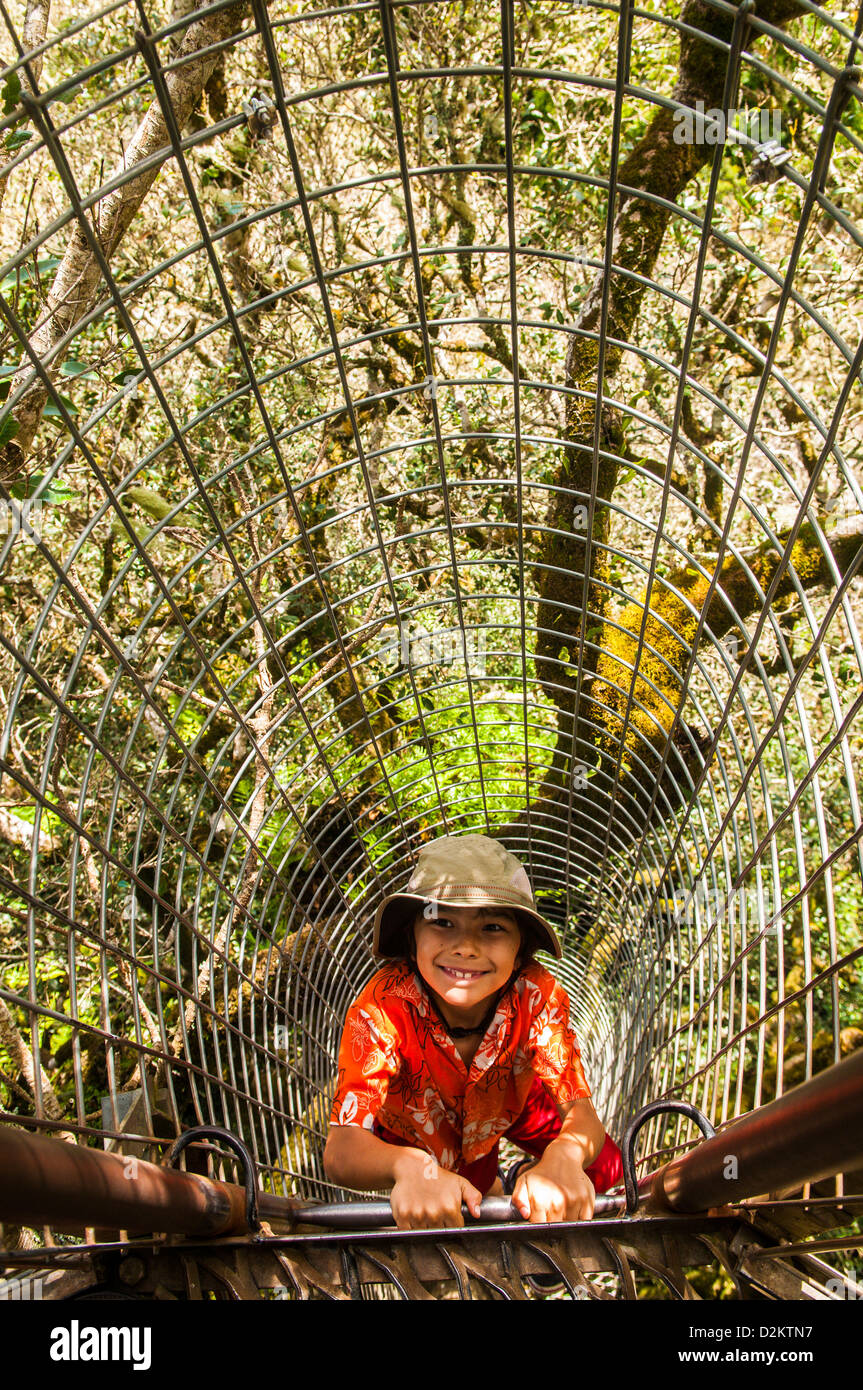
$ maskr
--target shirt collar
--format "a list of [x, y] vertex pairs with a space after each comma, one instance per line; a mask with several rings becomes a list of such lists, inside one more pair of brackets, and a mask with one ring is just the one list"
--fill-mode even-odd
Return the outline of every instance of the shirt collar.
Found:
[[[439, 1020], [436, 1010], [432, 1008], [428, 998], [427, 989], [422, 978], [409, 962], [405, 961], [399, 978], [393, 983], [392, 992], [412, 1005], [420, 1017], [429, 1019], [436, 1032], [451, 1042], [451, 1039]], [[498, 1027], [501, 1021], [508, 1022], [516, 1011], [521, 979], [524, 967], [509, 981], [497, 1003], [493, 1017], [489, 1024], [489, 1029]]]

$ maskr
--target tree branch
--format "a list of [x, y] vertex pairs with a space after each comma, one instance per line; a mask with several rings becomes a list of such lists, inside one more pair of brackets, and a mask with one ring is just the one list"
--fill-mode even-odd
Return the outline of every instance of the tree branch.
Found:
[[[31, 349], [50, 373], [58, 343], [93, 306], [102, 280], [99, 264], [80, 225], [76, 224], [47, 298], [46, 310], [29, 339]], [[110, 262], [166, 159], [171, 155], [167, 128], [159, 105], [154, 100], [128, 146], [122, 168], [115, 171], [115, 175], [141, 164], [159, 151], [160, 161], [127, 181], [95, 205], [92, 215], [104, 256]], [[189, 60], [164, 75], [179, 128], [184, 128], [218, 60], [218, 53], [200, 52], [236, 32], [244, 8], [240, 3], [190, 24], [177, 55]], [[0, 451], [0, 477], [7, 486], [23, 471], [49, 393], [38, 378], [25, 391], [12, 412], [17, 434]], [[12, 384], [11, 395], [33, 375], [30, 360], [26, 353]]]
[[[30, 1048], [25, 1044], [12, 1015], [4, 1000], [0, 999], [0, 1043], [20, 1069], [35, 1101], [40, 1088], [36, 1078], [36, 1065]], [[53, 1089], [50, 1080], [40, 1062], [39, 1067], [39, 1079], [41, 1084], [42, 1106], [47, 1117], [58, 1121], [64, 1119], [64, 1111]], [[74, 1142], [73, 1135], [62, 1136]]]

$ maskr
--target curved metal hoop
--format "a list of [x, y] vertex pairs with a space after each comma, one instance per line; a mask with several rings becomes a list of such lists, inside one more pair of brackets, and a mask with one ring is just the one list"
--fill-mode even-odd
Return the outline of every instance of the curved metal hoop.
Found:
[[209, 1137], [218, 1139], [232, 1149], [240, 1159], [243, 1167], [246, 1201], [245, 1215], [247, 1224], [251, 1231], [259, 1231], [261, 1224], [258, 1212], [258, 1196], [257, 1167], [251, 1152], [243, 1142], [229, 1131], [217, 1126], [199, 1126], [184, 1132], [177, 1140], [164, 1158], [164, 1166], [175, 1168], [181, 1154], [190, 1143], [199, 1138]]
[[707, 1139], [713, 1137], [716, 1131], [711, 1123], [698, 1108], [688, 1101], [655, 1101], [642, 1108], [631, 1121], [624, 1134], [621, 1146], [622, 1162], [626, 1195], [626, 1213], [631, 1216], [638, 1210], [639, 1197], [634, 1168], [634, 1155], [635, 1141], [640, 1130], [647, 1121], [662, 1113], [679, 1113], [694, 1121]]

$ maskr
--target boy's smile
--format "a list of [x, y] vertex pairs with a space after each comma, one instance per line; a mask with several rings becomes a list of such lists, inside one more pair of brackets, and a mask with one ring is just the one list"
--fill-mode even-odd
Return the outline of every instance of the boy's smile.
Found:
[[426, 918], [421, 911], [417, 916], [414, 928], [417, 969], [450, 1026], [474, 1027], [481, 1023], [493, 995], [505, 986], [515, 968], [521, 948], [521, 933], [516, 917], [509, 909], [497, 907], [465, 908], [438, 903], [438, 917]]
[[481, 971], [471, 971], [459, 970], [454, 967], [444, 966], [437, 967], [442, 970], [447, 976], [458, 980], [469, 981], [477, 979], [487, 972]]

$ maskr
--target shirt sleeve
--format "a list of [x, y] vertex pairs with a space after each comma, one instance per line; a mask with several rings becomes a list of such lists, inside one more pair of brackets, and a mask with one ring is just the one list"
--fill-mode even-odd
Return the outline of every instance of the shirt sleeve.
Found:
[[534, 1073], [542, 1082], [550, 1096], [561, 1105], [568, 1105], [578, 1099], [589, 1099], [591, 1094], [584, 1074], [578, 1042], [569, 1020], [569, 998], [556, 980], [547, 998], [540, 1006], [531, 1021], [527, 1042], [527, 1051]]
[[348, 1010], [339, 1051], [337, 1085], [330, 1116], [330, 1124], [349, 1125], [371, 1129], [374, 1118], [385, 1103], [390, 1083], [400, 1070], [401, 1063], [396, 1027], [381, 1009], [361, 996]]

